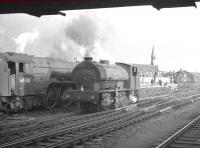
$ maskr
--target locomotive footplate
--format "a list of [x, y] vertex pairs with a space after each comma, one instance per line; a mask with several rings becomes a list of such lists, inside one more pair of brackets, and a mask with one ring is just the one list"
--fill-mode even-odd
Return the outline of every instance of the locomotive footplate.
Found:
[[62, 98], [67, 100], [82, 102], [94, 102], [94, 103], [99, 101], [99, 94], [102, 92], [98, 91], [85, 91], [75, 90], [71, 90], [69, 91], [67, 90], [63, 92], [63, 94]]
[[114, 90], [110, 90], [92, 91], [85, 91], [77, 90], [65, 91], [63, 94], [62, 98], [68, 100], [81, 103], [80, 104], [81, 110], [84, 112], [89, 112], [100, 111], [110, 109], [114, 109], [116, 108], [125, 106], [129, 104], [134, 103], [131, 99], [132, 94], [133, 90], [129, 89], [124, 89], [118, 90], [112, 89]]

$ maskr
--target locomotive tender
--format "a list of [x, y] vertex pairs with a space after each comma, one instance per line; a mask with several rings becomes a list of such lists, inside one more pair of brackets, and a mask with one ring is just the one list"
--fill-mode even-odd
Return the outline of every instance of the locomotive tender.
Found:
[[48, 58], [29, 56], [25, 54], [20, 54], [7, 52], [5, 53], [0, 53], [0, 111], [6, 112], [8, 111], [12, 111], [20, 109], [28, 109], [33, 107], [37, 107], [43, 105], [47, 108], [51, 108], [55, 107], [58, 102], [57, 100], [60, 100], [61, 104], [69, 103], [65, 100], [62, 100], [60, 97], [64, 89], [74, 89], [75, 85], [71, 80], [71, 73], [73, 69], [77, 63], [73, 62], [68, 62], [51, 58]]
[[87, 112], [99, 111], [113, 108], [123, 107], [127, 105], [137, 101], [138, 100], [134, 97], [135, 91], [139, 86], [140, 75], [138, 73], [137, 67], [133, 65], [129, 64], [121, 63], [117, 63], [114, 65], [110, 65], [108, 61], [104, 60], [99, 63], [93, 62], [91, 57], [86, 57], [84, 62], [80, 63], [73, 69], [72, 74], [72, 79], [76, 84], [77, 90], [64, 91], [63, 98], [70, 99], [74, 99], [72, 100], [80, 103], [80, 107], [82, 111]]

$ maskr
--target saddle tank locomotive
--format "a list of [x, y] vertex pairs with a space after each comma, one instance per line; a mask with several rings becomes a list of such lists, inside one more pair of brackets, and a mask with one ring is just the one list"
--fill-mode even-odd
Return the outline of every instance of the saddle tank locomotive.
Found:
[[80, 103], [80, 107], [83, 112], [91, 112], [100, 111], [108, 109], [113, 109], [126, 106], [137, 101], [134, 95], [134, 91], [136, 87], [135, 75], [131, 73], [137, 73], [137, 68], [135, 69], [136, 71], [132, 71], [133, 67], [129, 66], [126, 67], [126, 64], [121, 63], [113, 65], [109, 64], [109, 61], [105, 60], [99, 61], [101, 63], [93, 62], [91, 57], [86, 57], [84, 61], [75, 67], [72, 72], [72, 79], [76, 84], [76, 90], [64, 91], [63, 98], [70, 99], [74, 99], [72, 100]]

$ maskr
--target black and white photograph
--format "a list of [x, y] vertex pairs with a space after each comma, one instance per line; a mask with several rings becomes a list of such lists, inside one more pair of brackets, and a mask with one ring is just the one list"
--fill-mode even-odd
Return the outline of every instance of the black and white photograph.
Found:
[[200, 14], [200, 0], [70, 0], [0, 0], [0, 148], [200, 148]]

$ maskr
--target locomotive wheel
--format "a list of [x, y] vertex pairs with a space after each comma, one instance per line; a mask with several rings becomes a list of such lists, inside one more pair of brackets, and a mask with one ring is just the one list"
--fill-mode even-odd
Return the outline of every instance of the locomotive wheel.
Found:
[[[9, 102], [6, 101], [8, 100], [4, 97], [3, 97], [1, 98], [0, 99], [0, 105], [1, 109], [0, 107], [1, 111], [0, 109], [0, 115], [3, 114], [8, 114], [9, 110]], [[2, 102], [2, 100], [3, 100], [3, 101]]]
[[73, 102], [69, 99], [63, 96], [63, 89], [62, 89], [60, 94], [62, 102], [61, 100], [61, 106], [65, 108], [68, 108], [72, 103]]
[[29, 110], [29, 105], [27, 100], [25, 99], [27, 98], [21, 98], [23, 99], [22, 102], [22, 108], [25, 112]]
[[62, 100], [62, 107], [67, 108], [72, 104], [72, 101], [68, 100]]
[[52, 87], [48, 89], [46, 97], [46, 106], [45, 104], [46, 109], [53, 109], [57, 104], [57, 92], [56, 88], [54, 88]]

